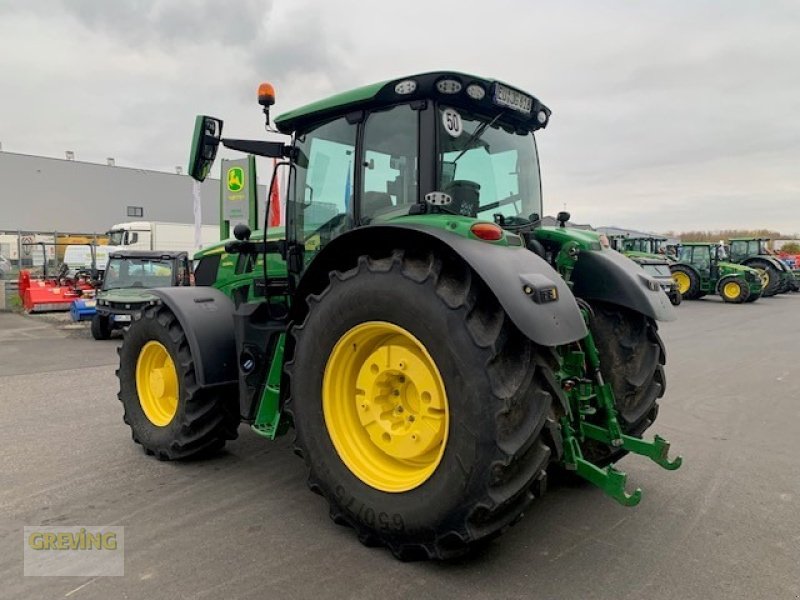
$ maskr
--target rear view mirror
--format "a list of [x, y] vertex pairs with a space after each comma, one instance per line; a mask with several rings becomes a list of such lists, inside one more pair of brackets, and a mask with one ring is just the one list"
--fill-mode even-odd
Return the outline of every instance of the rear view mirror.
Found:
[[203, 181], [208, 175], [213, 164], [220, 141], [223, 124], [222, 120], [209, 116], [199, 115], [196, 117], [189, 162], [189, 176], [198, 181]]

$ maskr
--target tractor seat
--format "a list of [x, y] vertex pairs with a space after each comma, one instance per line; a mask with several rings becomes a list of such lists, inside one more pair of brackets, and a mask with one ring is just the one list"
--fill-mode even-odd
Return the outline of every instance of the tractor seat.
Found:
[[384, 209], [394, 207], [391, 197], [388, 193], [376, 191], [368, 191], [363, 193], [361, 208], [361, 216], [362, 220], [368, 220], [375, 216], [375, 214]]

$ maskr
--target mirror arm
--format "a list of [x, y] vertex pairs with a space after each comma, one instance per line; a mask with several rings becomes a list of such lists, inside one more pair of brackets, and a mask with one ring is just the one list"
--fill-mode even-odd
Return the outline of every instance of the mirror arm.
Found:
[[265, 141], [223, 138], [221, 141], [226, 148], [260, 156], [272, 158], [282, 158], [291, 157], [292, 152], [292, 147], [281, 142], [269, 142]]

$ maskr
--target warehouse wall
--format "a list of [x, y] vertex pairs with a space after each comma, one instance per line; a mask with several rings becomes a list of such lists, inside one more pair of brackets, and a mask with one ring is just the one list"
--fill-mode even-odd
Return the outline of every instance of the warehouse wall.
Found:
[[[0, 230], [104, 232], [114, 223], [139, 220], [191, 223], [193, 219], [192, 179], [185, 175], [11, 153], [0, 151]], [[209, 179], [201, 184], [202, 218], [204, 224], [215, 225], [219, 224], [219, 179]], [[127, 213], [127, 206], [142, 207], [143, 217], [130, 217]], [[265, 186], [259, 185], [258, 194], [260, 201], [265, 197]]]

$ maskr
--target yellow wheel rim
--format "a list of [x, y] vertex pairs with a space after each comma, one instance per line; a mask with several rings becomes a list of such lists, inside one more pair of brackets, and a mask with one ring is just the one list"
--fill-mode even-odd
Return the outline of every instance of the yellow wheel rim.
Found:
[[681, 294], [685, 294], [689, 289], [691, 285], [691, 280], [688, 275], [682, 272], [674, 272], [672, 275], [673, 279], [677, 284], [679, 290]]
[[741, 292], [741, 288], [738, 282], [727, 282], [723, 287], [723, 294], [727, 299], [731, 300], [735, 300], [739, 296]]
[[441, 461], [446, 445], [449, 426], [449, 409], [444, 383], [435, 363], [423, 344], [405, 328], [386, 322], [375, 321], [358, 324], [343, 335], [333, 349], [325, 367], [322, 394], [322, 406], [326, 427], [338, 455], [351, 472], [367, 485], [385, 492], [404, 492], [418, 487], [432, 475]]
[[762, 287], [762, 288], [766, 289], [768, 287], [769, 283], [769, 275], [766, 270], [761, 269], [757, 269], [761, 281]]
[[149, 341], [143, 347], [137, 360], [135, 376], [138, 397], [142, 410], [150, 422], [159, 427], [163, 427], [169, 424], [176, 414], [178, 405], [179, 386], [177, 373], [174, 363], [167, 350], [162, 344], [156, 341]]

